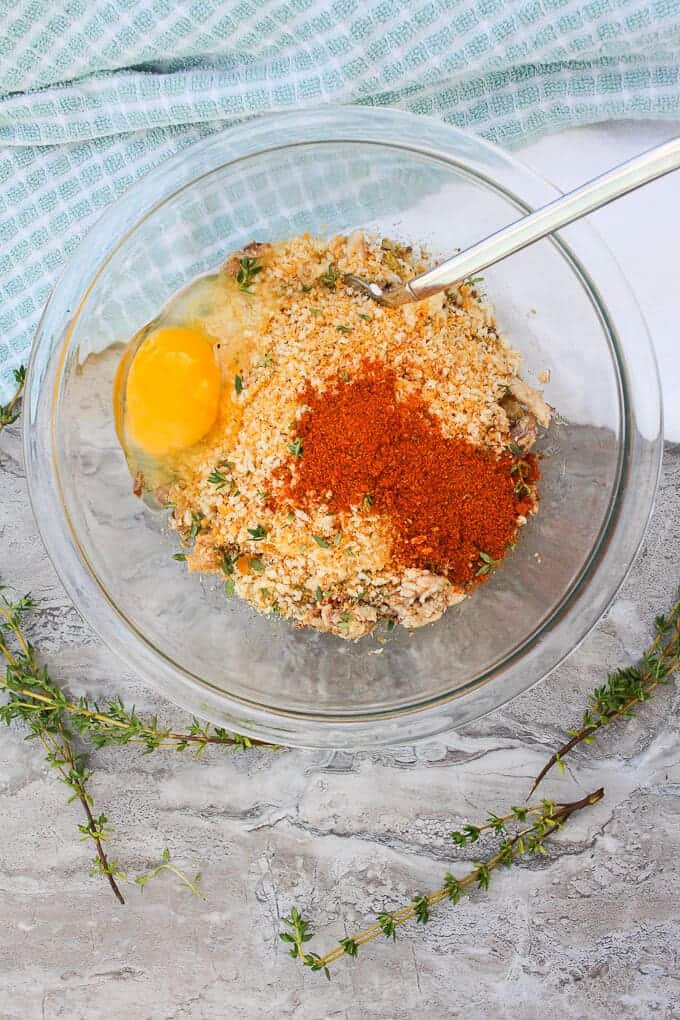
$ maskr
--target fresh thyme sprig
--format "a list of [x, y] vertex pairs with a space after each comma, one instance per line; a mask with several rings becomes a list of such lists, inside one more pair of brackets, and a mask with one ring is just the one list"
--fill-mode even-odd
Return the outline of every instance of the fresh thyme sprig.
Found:
[[25, 366], [21, 366], [13, 371], [13, 375], [16, 385], [16, 390], [6, 405], [0, 405], [0, 432], [7, 426], [11, 425], [18, 419], [20, 411], [20, 402], [25, 384], [26, 374], [26, 370]]
[[[170, 852], [167, 848], [162, 852], [161, 863], [155, 866], [147, 873], [140, 874], [131, 879], [121, 869], [120, 864], [117, 858], [104, 868], [99, 858], [95, 858], [90, 874], [94, 876], [100, 874], [108, 875], [110, 873], [120, 882], [133, 882], [143, 891], [146, 885], [164, 872], [169, 872], [177, 878], [180, 884], [187, 888], [192, 894], [201, 899], [206, 899], [200, 888], [201, 874], [197, 873], [192, 880], [171, 862]], [[105, 815], [100, 815], [96, 822], [101, 831], [101, 839], [107, 839], [109, 829]], [[78, 826], [82, 832], [86, 832], [87, 826]]]
[[[289, 955], [314, 971], [322, 971], [330, 979], [329, 966], [345, 955], [356, 959], [361, 946], [383, 935], [394, 940], [397, 928], [413, 918], [422, 925], [430, 921], [430, 909], [446, 899], [457, 905], [464, 890], [474, 885], [484, 890], [488, 889], [493, 871], [502, 866], [510, 866], [517, 857], [526, 854], [545, 854], [544, 839], [560, 829], [573, 814], [598, 802], [605, 795], [602, 788], [577, 801], [561, 804], [545, 800], [531, 807], [513, 807], [506, 816], [491, 816], [480, 826], [466, 825], [462, 831], [451, 834], [457, 845], [465, 846], [477, 841], [482, 832], [489, 829], [503, 838], [499, 850], [484, 861], [477, 862], [472, 870], [460, 879], [447, 872], [441, 888], [427, 895], [417, 893], [409, 905], [395, 911], [380, 914], [375, 923], [355, 935], [344, 938], [324, 956], [306, 950], [306, 945], [314, 936], [310, 924], [294, 906], [283, 921], [288, 930], [280, 933], [279, 938], [290, 946]], [[510, 823], [523, 823], [526, 819], [531, 823], [523, 828], [508, 829]]]
[[134, 882], [139, 886], [142, 892], [148, 882], [154, 879], [164, 872], [168, 872], [174, 875], [179, 881], [184, 886], [194, 895], [202, 900], [206, 899], [200, 888], [201, 876], [200, 871], [191, 879], [174, 865], [171, 862], [171, 854], [167, 848], [162, 852], [161, 863], [153, 868], [150, 872], [136, 876]]
[[[271, 748], [275, 746], [193, 719], [187, 730], [180, 732], [160, 726], [156, 718], [142, 719], [134, 707], [127, 709], [120, 698], [111, 699], [104, 707], [84, 696], [73, 701], [52, 679], [46, 670], [38, 665], [22, 628], [19, 615], [34, 606], [29, 595], [14, 603], [0, 602], [0, 613], [8, 620], [12, 615], [11, 629], [22, 651], [21, 668], [8, 668], [4, 681], [0, 677], [0, 689], [8, 692], [10, 700], [0, 708], [0, 718], [7, 722], [17, 718], [32, 727], [40, 724], [50, 726], [54, 719], [66, 717], [76, 732], [88, 739], [95, 748], [125, 744], [140, 745], [147, 754], [158, 749], [181, 751], [191, 749], [198, 758], [210, 744], [245, 749], [256, 745]], [[3, 641], [0, 650], [8, 661], [9, 647]]]
[[98, 749], [106, 746], [127, 744], [140, 745], [146, 754], [158, 749], [167, 749], [181, 752], [190, 748], [196, 757], [200, 757], [209, 745], [218, 745], [242, 749], [258, 746], [274, 749], [275, 746], [193, 719], [187, 730], [179, 732], [159, 726], [156, 718], [140, 719], [134, 707], [127, 709], [120, 699], [112, 699], [104, 708], [82, 696], [77, 702], [69, 700], [62, 690], [49, 683], [50, 689], [44, 689], [36, 676], [32, 686], [14, 687], [0, 681], [0, 690], [4, 687], [21, 700], [8, 702], [17, 715], [25, 721], [60, 711], [68, 714], [75, 730], [89, 740]]
[[[76, 735], [84, 737], [96, 748], [126, 744], [141, 745], [146, 753], [165, 748], [181, 752], [190, 747], [198, 758], [212, 744], [246, 749], [260, 742], [193, 719], [187, 732], [176, 732], [159, 726], [156, 719], [141, 720], [134, 708], [127, 710], [119, 698], [108, 702], [105, 709], [83, 697], [74, 702], [39, 664], [22, 626], [22, 616], [35, 605], [29, 594], [11, 602], [0, 593], [0, 652], [6, 663], [5, 677], [0, 679], [0, 691], [7, 692], [8, 700], [0, 706], [0, 720], [8, 725], [18, 720], [27, 726], [30, 737], [37, 739], [43, 746], [48, 764], [71, 791], [70, 801], [79, 800], [87, 820], [77, 826], [83, 841], [92, 841], [96, 851], [91, 874], [104, 876], [121, 905], [125, 902], [119, 883], [131, 881], [121, 869], [118, 858], [110, 859], [104, 848], [111, 833], [105, 813], [95, 814], [88, 783], [92, 775], [84, 755], [76, 753], [73, 742]], [[195, 895], [204, 898], [198, 886], [200, 874], [190, 879], [171, 862], [169, 851], [165, 850], [160, 863], [148, 873], [135, 877], [133, 881], [143, 889], [148, 882], [165, 871], [172, 873]], [[273, 749], [276, 745], [262, 744]]]
[[28, 595], [11, 602], [3, 594], [0, 598], [0, 652], [7, 663], [4, 683], [0, 682], [10, 693], [10, 700], [0, 707], [0, 720], [8, 725], [18, 718], [28, 725], [30, 738], [38, 739], [45, 751], [47, 761], [58, 777], [71, 791], [69, 802], [77, 799], [81, 804], [87, 821], [78, 827], [83, 839], [93, 841], [96, 851], [96, 870], [106, 878], [117, 900], [123, 905], [124, 900], [117, 881], [120, 876], [117, 860], [110, 863], [103, 845], [108, 839], [107, 817], [103, 814], [94, 815], [93, 800], [87, 785], [91, 775], [84, 756], [75, 752], [71, 733], [64, 721], [61, 709], [55, 704], [47, 711], [35, 715], [25, 710], [27, 702], [20, 692], [36, 683], [44, 689], [52, 689], [57, 696], [61, 691], [50, 680], [47, 670], [38, 666], [33, 651], [22, 630], [20, 617], [34, 605]]
[[635, 705], [649, 700], [657, 687], [666, 683], [667, 679], [680, 668], [680, 596], [667, 615], [659, 615], [655, 621], [656, 635], [637, 666], [625, 667], [610, 674], [605, 684], [597, 688], [591, 693], [579, 729], [566, 730], [570, 737], [548, 760], [535, 779], [530, 791], [529, 797], [550, 770], [556, 765], [564, 772], [564, 757], [580, 743], [593, 743], [598, 730], [617, 719], [631, 717]]

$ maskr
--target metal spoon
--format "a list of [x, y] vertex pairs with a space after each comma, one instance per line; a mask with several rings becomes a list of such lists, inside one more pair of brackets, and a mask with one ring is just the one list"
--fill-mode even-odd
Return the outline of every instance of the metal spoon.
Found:
[[344, 277], [345, 283], [385, 305], [396, 306], [425, 299], [458, 282], [466, 279], [536, 241], [618, 198], [659, 177], [680, 167], [680, 138], [676, 138], [618, 166], [493, 234], [457, 255], [403, 284], [390, 284], [383, 288], [350, 273]]

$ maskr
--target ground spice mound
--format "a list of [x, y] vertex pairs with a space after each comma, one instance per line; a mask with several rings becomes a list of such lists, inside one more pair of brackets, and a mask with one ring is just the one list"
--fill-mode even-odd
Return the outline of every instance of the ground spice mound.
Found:
[[360, 507], [367, 512], [389, 517], [394, 530], [392, 554], [397, 567], [419, 567], [446, 576], [451, 583], [463, 585], [485, 577], [483, 556], [500, 561], [516, 534], [519, 516], [528, 510], [521, 496], [540, 477], [535, 459], [530, 455], [522, 458], [522, 484], [517, 484], [517, 459], [509, 453], [498, 455], [458, 438], [445, 438], [438, 423], [417, 395], [398, 401], [395, 390], [398, 377], [384, 363], [363, 361], [358, 375], [352, 379], [339, 378], [336, 384], [321, 392], [308, 385], [299, 397], [305, 409], [297, 424], [297, 434], [302, 443], [302, 454], [288, 464], [285, 493], [296, 505], [311, 506], [327, 505], [329, 512], [336, 513]]

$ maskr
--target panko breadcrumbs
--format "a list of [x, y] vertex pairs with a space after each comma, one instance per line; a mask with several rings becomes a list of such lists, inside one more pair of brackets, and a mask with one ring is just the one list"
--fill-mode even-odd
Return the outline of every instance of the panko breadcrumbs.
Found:
[[[417, 406], [422, 429], [439, 432], [441, 442], [508, 466], [513, 532], [537, 509], [536, 468], [529, 463], [538, 425], [548, 426], [551, 411], [539, 393], [519, 378], [520, 356], [498, 332], [492, 313], [472, 285], [462, 284], [425, 301], [396, 308], [382, 307], [344, 285], [343, 275], [351, 272], [382, 283], [408, 279], [427, 268], [426, 256], [405, 246], [356, 233], [326, 240], [304, 235], [274, 244], [253, 244], [229, 257], [221, 271], [230, 284], [234, 311], [204, 318], [206, 331], [222, 341], [216, 348], [232, 410], [231, 427], [221, 429], [166, 495], [175, 506], [170, 523], [192, 547], [186, 559], [190, 571], [223, 572], [228, 593], [241, 597], [261, 612], [283, 616], [301, 625], [352, 639], [371, 632], [381, 618], [410, 628], [428, 624], [464, 598], [471, 585], [485, 579], [509, 543], [494, 557], [480, 546], [468, 565], [471, 581], [453, 577], [445, 564], [402, 555], [390, 499], [378, 506], [369, 492], [344, 506], [335, 505], [333, 490], [308, 492], [304, 499], [296, 489], [306, 454], [303, 432], [311, 437], [316, 412], [303, 402], [305, 393], [314, 407], [342, 399], [342, 388], [384, 368], [382, 382], [392, 379], [394, 411]], [[378, 426], [369, 417], [355, 424], [357, 464], [362, 456], [362, 438]], [[229, 360], [230, 339], [238, 335], [242, 344], [237, 361]], [[402, 511], [403, 527], [416, 526]], [[255, 272], [242, 275], [243, 259]], [[353, 454], [343, 435], [345, 457]]]

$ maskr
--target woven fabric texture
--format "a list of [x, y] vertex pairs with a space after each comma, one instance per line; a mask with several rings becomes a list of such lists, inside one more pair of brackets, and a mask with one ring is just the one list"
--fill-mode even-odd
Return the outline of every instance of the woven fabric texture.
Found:
[[12, 392], [12, 370], [26, 359], [42, 308], [61, 268], [103, 209], [150, 169], [191, 143], [244, 117], [311, 105], [349, 103], [388, 105], [441, 118], [506, 145], [566, 126], [613, 118], [680, 117], [680, 0], [334, 0], [194, 0], [14, 0], [0, 0], [0, 402]]

